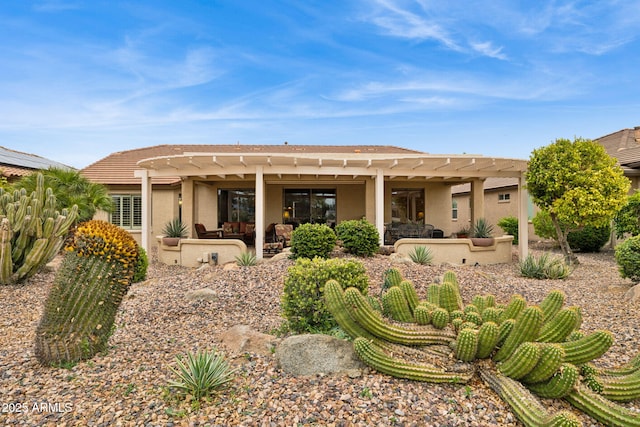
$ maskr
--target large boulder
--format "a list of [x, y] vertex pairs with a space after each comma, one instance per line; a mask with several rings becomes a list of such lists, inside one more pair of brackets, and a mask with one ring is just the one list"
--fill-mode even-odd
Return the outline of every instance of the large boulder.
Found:
[[365, 366], [358, 358], [354, 351], [352, 343], [325, 335], [306, 334], [288, 337], [279, 344], [275, 353], [277, 362], [280, 368], [289, 374], [296, 376], [323, 374], [346, 374], [356, 377]]
[[626, 299], [630, 301], [632, 303], [636, 303], [640, 302], [640, 284], [637, 284], [628, 290], [625, 295]]
[[258, 332], [254, 330], [248, 325], [237, 325], [220, 334], [219, 339], [231, 353], [237, 355], [246, 353], [250, 353], [262, 355], [271, 355], [274, 349], [280, 340], [274, 336]]

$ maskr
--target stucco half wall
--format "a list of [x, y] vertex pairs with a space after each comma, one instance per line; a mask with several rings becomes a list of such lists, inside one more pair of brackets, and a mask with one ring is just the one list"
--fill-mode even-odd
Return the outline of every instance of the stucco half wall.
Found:
[[470, 239], [463, 238], [441, 239], [415, 239], [403, 238], [395, 242], [394, 247], [396, 253], [404, 255], [407, 255], [413, 251], [415, 247], [422, 246], [427, 247], [433, 255], [432, 264], [474, 265], [477, 263], [483, 265], [509, 263], [513, 262], [512, 251], [512, 246], [513, 236], [509, 235], [499, 237], [495, 237], [493, 245], [485, 247], [475, 246]]
[[206, 263], [215, 264], [210, 254], [217, 253], [217, 264], [223, 264], [236, 261], [236, 257], [247, 251], [247, 246], [243, 241], [236, 239], [192, 239], [186, 238], [180, 240], [177, 246], [169, 246], [162, 244], [162, 236], [157, 237], [158, 243], [158, 258], [160, 262], [171, 265], [179, 265], [187, 267], [198, 267]]

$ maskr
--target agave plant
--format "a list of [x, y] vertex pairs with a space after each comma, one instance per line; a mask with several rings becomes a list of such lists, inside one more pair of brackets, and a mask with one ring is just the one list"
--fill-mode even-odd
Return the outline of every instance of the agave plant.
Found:
[[431, 263], [433, 259], [433, 255], [430, 249], [424, 246], [416, 246], [409, 254], [410, 259], [415, 263], [423, 265], [427, 265]]
[[195, 353], [189, 352], [184, 357], [176, 356], [176, 368], [170, 366], [170, 370], [177, 376], [177, 380], [170, 381], [169, 386], [174, 388], [184, 395], [191, 395], [193, 399], [198, 400], [209, 395], [229, 382], [233, 380], [233, 375], [236, 369], [232, 369], [222, 354], [214, 350], [210, 351], [202, 350]]
[[257, 261], [257, 260], [256, 256], [251, 252], [248, 251], [244, 252], [240, 255], [235, 257], [236, 261], [239, 266], [252, 266], [256, 265]]

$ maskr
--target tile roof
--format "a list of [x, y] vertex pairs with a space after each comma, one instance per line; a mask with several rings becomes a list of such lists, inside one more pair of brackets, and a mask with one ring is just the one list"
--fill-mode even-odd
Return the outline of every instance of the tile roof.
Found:
[[606, 152], [612, 157], [616, 158], [618, 164], [624, 168], [626, 173], [633, 173], [638, 171], [630, 171], [630, 169], [640, 169], [640, 126], [637, 126], [632, 129], [624, 129], [596, 139], [596, 141], [604, 147]]
[[[519, 178], [503, 177], [488, 177], [484, 182], [484, 190], [494, 190], [509, 187], [516, 187], [519, 182]], [[452, 194], [470, 193], [471, 189], [471, 183], [464, 183], [457, 185], [451, 187]]]
[[[384, 154], [425, 154], [419, 151], [392, 146], [364, 145], [294, 145], [290, 144], [272, 145], [245, 145], [241, 144], [209, 145], [177, 144], [173, 145], [160, 145], [118, 152], [112, 154], [82, 169], [81, 173], [89, 180], [107, 185], [119, 185], [140, 184], [139, 178], [135, 178], [133, 171], [139, 168], [136, 162], [146, 159], [163, 156], [172, 156], [195, 152], [228, 154], [229, 153], [271, 153], [275, 154], [292, 153], [308, 153], [312, 154], [325, 153], [349, 153], [358, 152]], [[153, 178], [153, 184], [170, 184], [179, 182], [179, 177], [163, 177], [161, 178]]]

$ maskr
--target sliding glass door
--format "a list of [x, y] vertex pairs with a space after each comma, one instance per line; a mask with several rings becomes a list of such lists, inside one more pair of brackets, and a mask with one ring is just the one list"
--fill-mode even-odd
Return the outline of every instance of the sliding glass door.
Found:
[[283, 213], [283, 222], [295, 225], [306, 223], [323, 223], [331, 226], [335, 226], [336, 216], [336, 189], [285, 189], [283, 198], [284, 202]]

